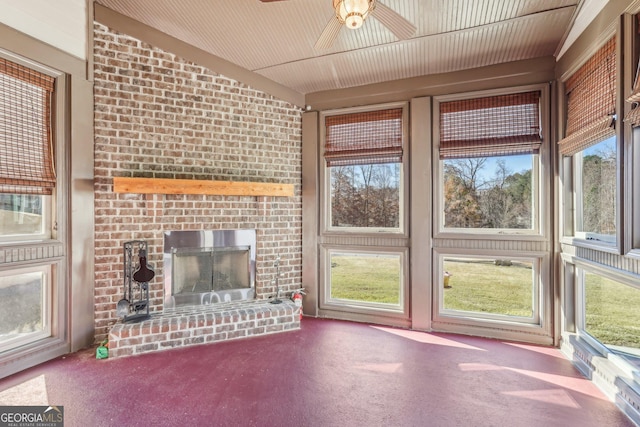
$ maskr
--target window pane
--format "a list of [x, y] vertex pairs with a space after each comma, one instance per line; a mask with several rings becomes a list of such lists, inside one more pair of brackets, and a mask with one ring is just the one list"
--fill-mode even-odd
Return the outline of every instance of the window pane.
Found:
[[42, 333], [48, 325], [44, 320], [44, 294], [46, 279], [46, 273], [41, 271], [30, 272], [0, 277], [0, 344], [25, 337], [35, 333]]
[[336, 227], [383, 228], [399, 229], [400, 225], [400, 192], [401, 168], [399, 163], [389, 163], [387, 164], [374, 164], [343, 166], [334, 166], [327, 169], [330, 173], [331, 187], [330, 201], [331, 205], [331, 226]]
[[448, 228], [511, 229], [533, 229], [534, 225], [532, 212], [533, 200], [533, 186], [532, 173], [533, 155], [521, 155], [517, 156], [485, 157], [443, 160], [444, 178], [444, 226]]
[[400, 306], [402, 301], [401, 296], [401, 256], [397, 254], [335, 253], [330, 253], [330, 298], [334, 299], [354, 301], [369, 303], [380, 303]]
[[585, 331], [610, 348], [640, 355], [640, 310], [640, 290], [592, 273], [584, 272], [585, 311]]
[[32, 195], [0, 194], [0, 236], [23, 235], [40, 235], [44, 233], [43, 209], [46, 196]]
[[534, 317], [534, 299], [535, 291], [533, 268], [532, 262], [519, 260], [499, 259], [444, 258], [444, 286], [443, 309], [488, 314], [527, 317]]
[[578, 232], [584, 233], [587, 239], [602, 240], [615, 243], [616, 239], [616, 211], [617, 175], [617, 162], [616, 137], [601, 142], [580, 152], [581, 160], [578, 164], [578, 170], [580, 185], [576, 195], [578, 205], [576, 223]]

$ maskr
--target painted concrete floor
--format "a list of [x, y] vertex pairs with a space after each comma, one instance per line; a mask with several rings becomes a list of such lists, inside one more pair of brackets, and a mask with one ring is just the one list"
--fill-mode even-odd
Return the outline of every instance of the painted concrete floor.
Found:
[[432, 334], [347, 322], [304, 318], [301, 330], [273, 335], [166, 351], [121, 359], [95, 360], [95, 350], [86, 350], [48, 362], [0, 381], [0, 405], [64, 405], [65, 426], [452, 426], [582, 426], [634, 426], [631, 422], [563, 357], [557, 349], [448, 334]]

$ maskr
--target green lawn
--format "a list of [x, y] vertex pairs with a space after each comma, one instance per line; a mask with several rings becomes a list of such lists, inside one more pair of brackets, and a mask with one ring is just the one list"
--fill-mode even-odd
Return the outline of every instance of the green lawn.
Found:
[[627, 347], [640, 348], [640, 290], [630, 287], [591, 273], [585, 273], [586, 313], [586, 331], [604, 344]]
[[400, 304], [400, 257], [396, 255], [358, 255], [333, 253], [331, 257], [331, 297], [335, 299], [381, 303]]
[[480, 261], [478, 260], [446, 259], [444, 263], [444, 269], [453, 275], [449, 279], [450, 288], [444, 289], [444, 309], [505, 315], [531, 317], [533, 312], [532, 291], [532, 263], [512, 261], [512, 266], [495, 266], [493, 260]]

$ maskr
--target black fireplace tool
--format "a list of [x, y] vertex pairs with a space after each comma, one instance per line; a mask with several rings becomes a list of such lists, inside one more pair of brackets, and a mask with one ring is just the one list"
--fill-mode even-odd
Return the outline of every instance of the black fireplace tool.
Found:
[[147, 243], [144, 241], [130, 241], [124, 243], [124, 298], [117, 303], [117, 312], [118, 316], [123, 317], [123, 322], [135, 322], [144, 320], [150, 318], [149, 287], [148, 283], [152, 280], [155, 274], [152, 268], [147, 262]]

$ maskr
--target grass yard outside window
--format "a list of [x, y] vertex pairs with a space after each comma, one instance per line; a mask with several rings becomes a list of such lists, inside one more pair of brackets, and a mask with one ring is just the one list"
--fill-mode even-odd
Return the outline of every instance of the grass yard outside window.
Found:
[[369, 303], [377, 303], [402, 306], [401, 256], [397, 254], [378, 254], [333, 252], [330, 256], [331, 270], [330, 298], [334, 300], [344, 300]]
[[607, 347], [640, 356], [640, 310], [640, 289], [632, 287], [590, 272], [584, 272], [585, 321], [584, 330]]
[[444, 270], [450, 274], [448, 288], [444, 288], [443, 309], [448, 310], [497, 315], [513, 316], [530, 318], [534, 316], [534, 274], [532, 262], [519, 260], [506, 260], [459, 258], [444, 258]]

